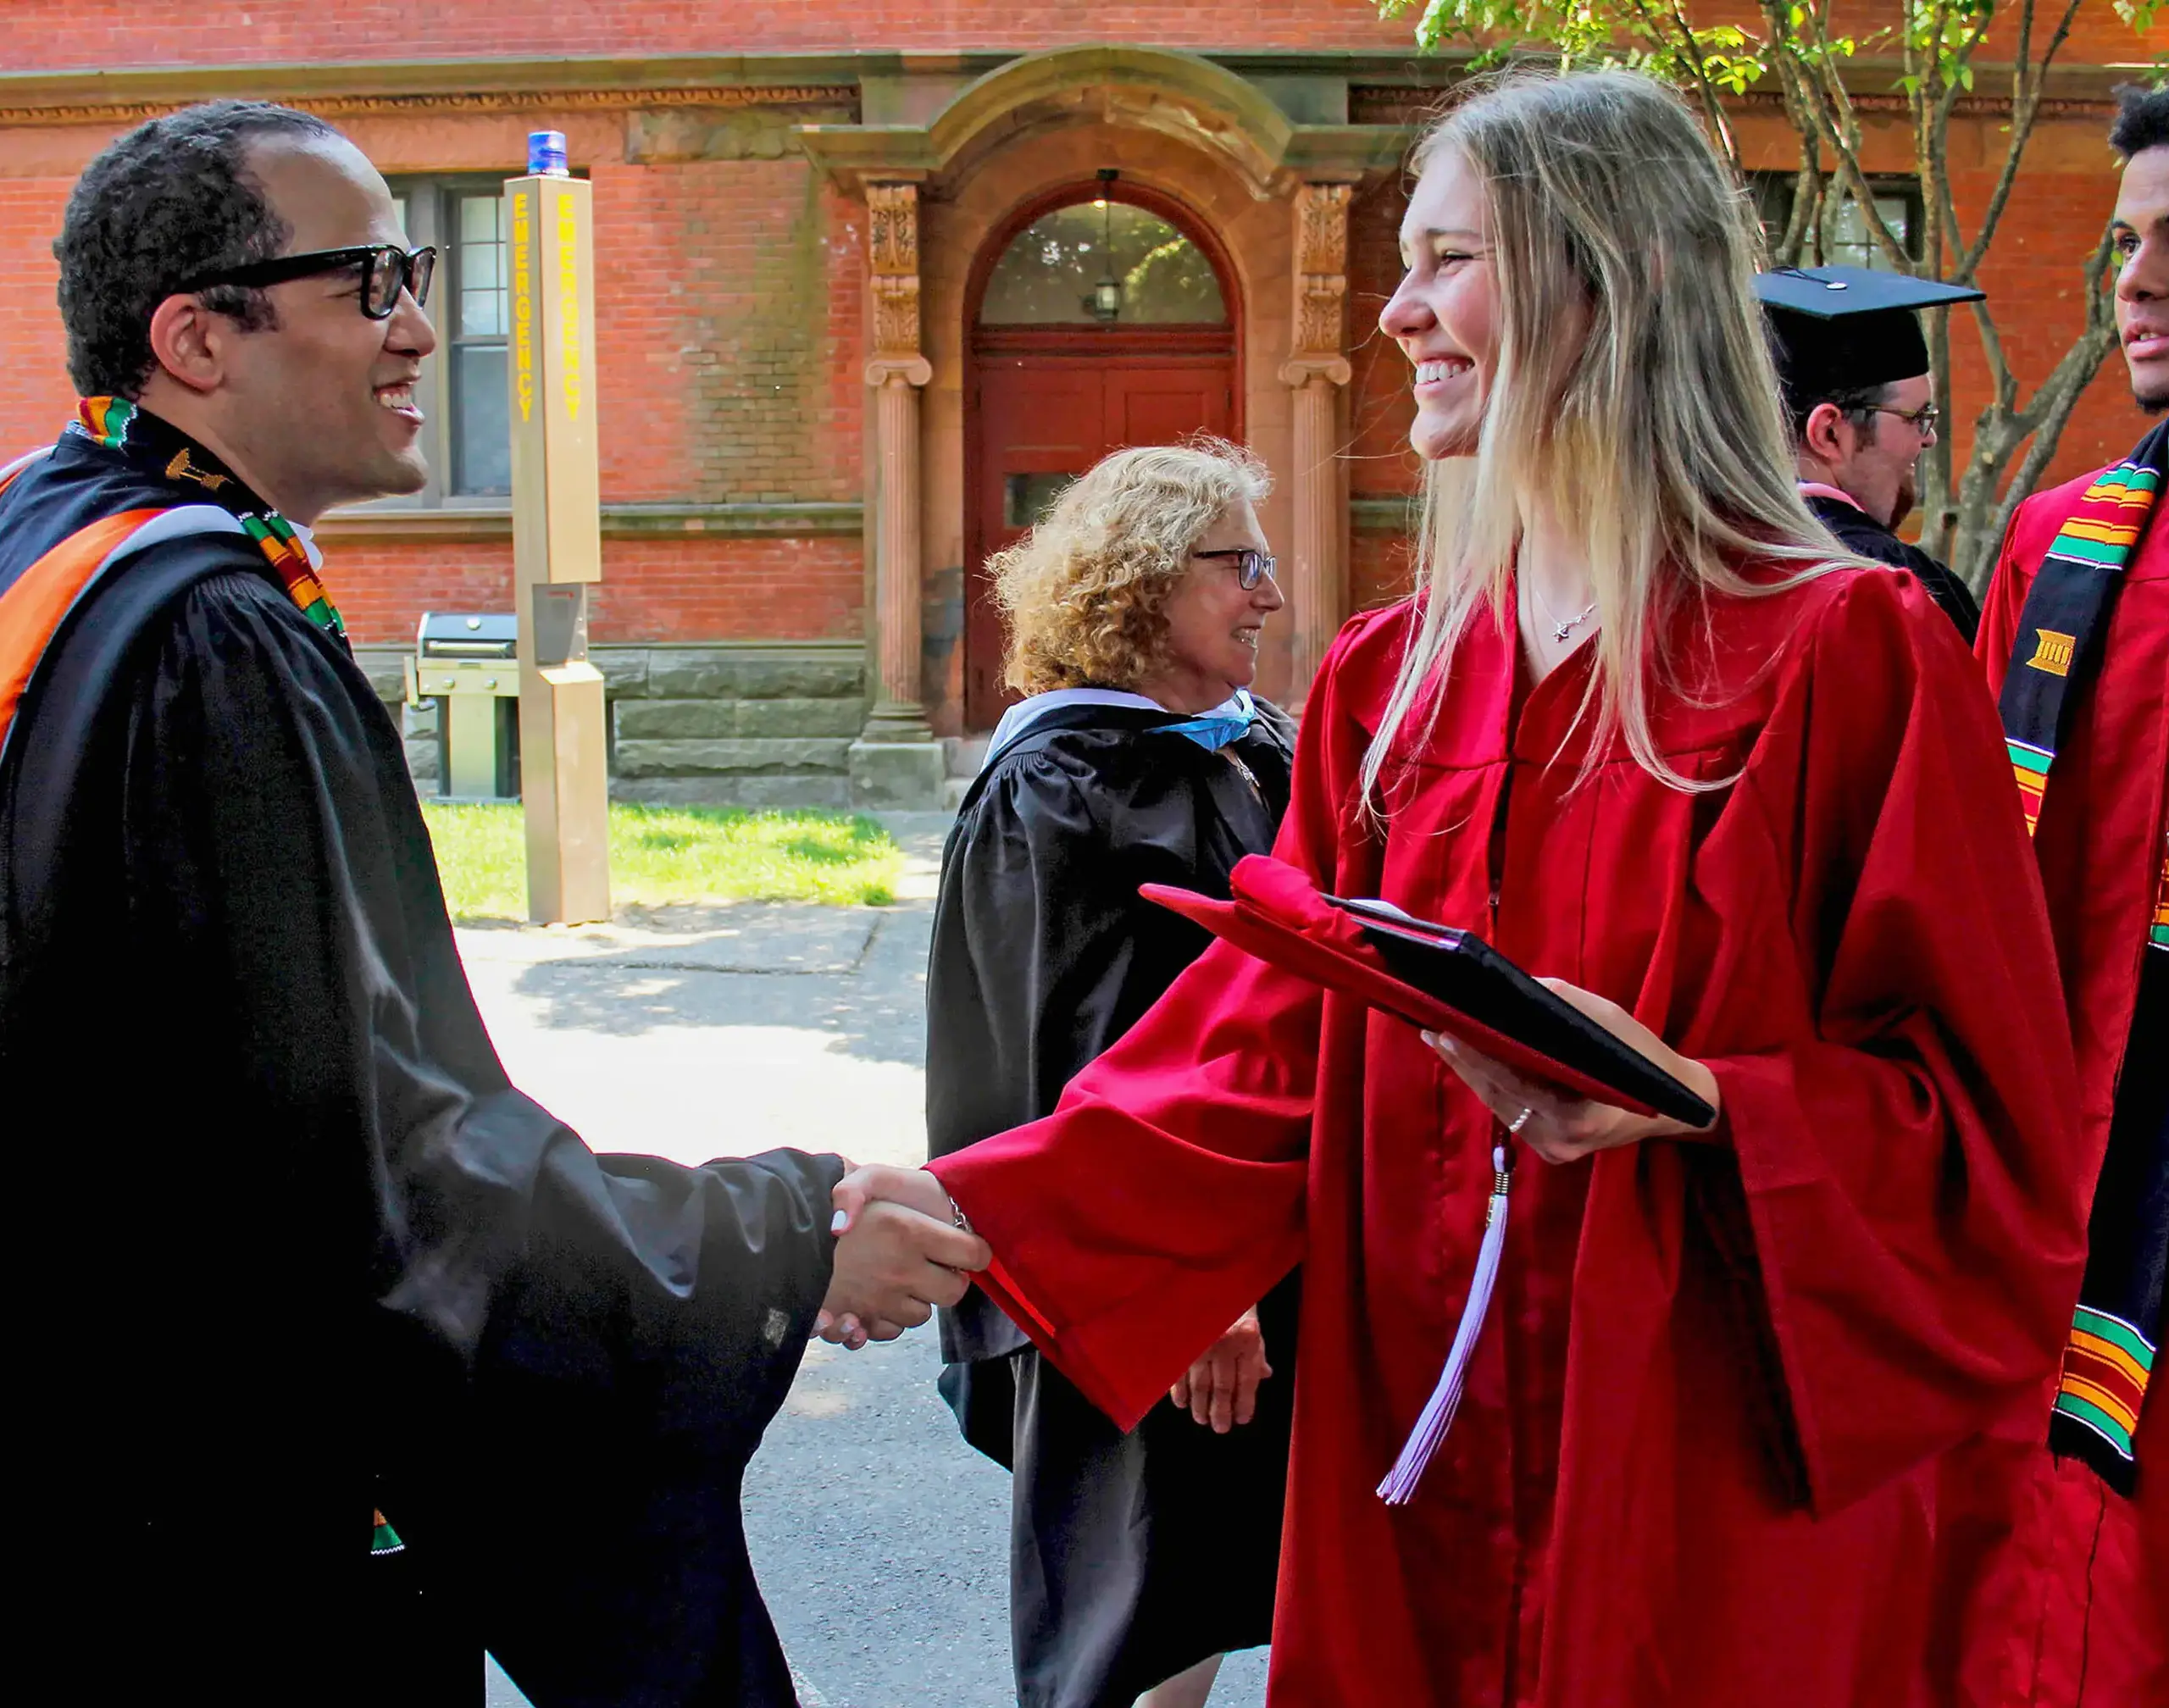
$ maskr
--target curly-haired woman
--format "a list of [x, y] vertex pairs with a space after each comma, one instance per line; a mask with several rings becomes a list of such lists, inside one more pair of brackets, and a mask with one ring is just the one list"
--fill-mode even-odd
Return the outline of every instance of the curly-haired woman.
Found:
[[[1262, 624], [1284, 603], [1254, 510], [1269, 484], [1262, 464], [1235, 446], [1205, 441], [1114, 452], [1068, 489], [1038, 528], [990, 565], [1010, 633], [1006, 680], [1027, 696], [1003, 718], [946, 849], [929, 978], [928, 1106], [929, 1146], [937, 1156], [1050, 1112], [1070, 1077], [1123, 1033], [1207, 946], [1203, 932], [1139, 899], [1138, 885], [1153, 880], [1222, 893], [1236, 860], [1269, 849], [1288, 799], [1294, 729], [1283, 712], [1249, 694]], [[1222, 1653], [1269, 1637], [1289, 1434], [1294, 1300], [1284, 1287], [1241, 1318], [1129, 1434], [1117, 1429], [978, 1291], [943, 1317], [944, 1388], [971, 1443], [1013, 1471], [1012, 1615], [1019, 1700], [1029, 1708], [1186, 1708], [1206, 1700]]]

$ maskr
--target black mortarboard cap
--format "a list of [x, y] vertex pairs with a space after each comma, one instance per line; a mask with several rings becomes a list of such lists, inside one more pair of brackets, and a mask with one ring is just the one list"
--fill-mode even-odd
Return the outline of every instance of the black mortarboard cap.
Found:
[[1839, 394], [1885, 385], [1927, 374], [1931, 363], [1915, 310], [1984, 298], [1979, 289], [1852, 266], [1833, 265], [1765, 272], [1756, 276], [1756, 286], [1772, 330], [1772, 348], [1788, 400], [1796, 408]]

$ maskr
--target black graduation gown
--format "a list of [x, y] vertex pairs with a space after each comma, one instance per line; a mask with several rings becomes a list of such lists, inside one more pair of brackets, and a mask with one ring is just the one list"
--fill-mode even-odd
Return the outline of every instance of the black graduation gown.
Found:
[[[942, 1155], [1051, 1112], [1068, 1080], [1129, 1029], [1211, 940], [1202, 929], [1138, 897], [1140, 884], [1159, 881], [1223, 895], [1236, 860], [1269, 849], [1288, 801], [1294, 726], [1278, 708], [1261, 701], [1251, 731], [1219, 752], [1157, 729], [1173, 718], [1140, 709], [1075, 706], [1051, 713], [993, 758], [972, 786], [946, 846], [929, 962], [927, 1090], [929, 1152]], [[1251, 1423], [1218, 1437], [1164, 1400], [1125, 1437], [976, 1289], [940, 1318], [946, 1395], [973, 1445], [1012, 1469], [1012, 1619], [1019, 1700], [1024, 1708], [1114, 1708], [1211, 1654], [1269, 1640], [1292, 1405], [1296, 1281], [1292, 1278], [1260, 1304], [1271, 1377]]]
[[1980, 613], [1978, 600], [1955, 574], [1920, 548], [1906, 541], [1856, 506], [1821, 495], [1807, 495], [1807, 507], [1849, 552], [1911, 571], [1971, 646], [1978, 629]]
[[[480, 1701], [485, 1645], [540, 1706], [792, 1703], [787, 1669], [746, 1559], [739, 1478], [793, 1376], [831, 1268], [828, 1196], [840, 1165], [788, 1151], [688, 1168], [641, 1156], [603, 1156], [508, 1083], [466, 985], [396, 729], [341, 642], [302, 616], [247, 540], [217, 535], [154, 546], [115, 571], [68, 619], [25, 701], [0, 779], [0, 1079], [16, 1182], [7, 1250], [14, 1309], [16, 1628], [101, 1700], [153, 1702], [208, 1692], [222, 1703]], [[0, 498], [0, 568], [92, 513], [201, 500], [74, 439]], [[385, 1513], [407, 1550], [371, 1557], [371, 1509]]]

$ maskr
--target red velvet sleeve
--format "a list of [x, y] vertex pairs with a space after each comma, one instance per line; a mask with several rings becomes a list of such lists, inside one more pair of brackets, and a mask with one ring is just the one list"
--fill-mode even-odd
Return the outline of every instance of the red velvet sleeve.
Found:
[[[1053, 1115], [940, 1158], [929, 1165], [992, 1247], [997, 1265], [979, 1282], [1081, 1390], [1124, 1429], [1133, 1426], [1199, 1353], [1300, 1261], [1322, 997], [1317, 986], [1216, 942], [1118, 1043], [1073, 1079]], [[1346, 636], [1323, 663], [1300, 731], [1290, 805], [1274, 851], [1323, 884], [1334, 868], [1339, 813], [1362, 750], [1362, 732], [1338, 712], [1335, 683]]]
[[2026, 554], [2016, 548], [2022, 535], [2029, 532], [2031, 501], [2015, 512], [2005, 534], [1986, 596], [1974, 646], [1975, 656], [1986, 675], [1992, 696], [2000, 694], [2017, 635], [2019, 621], [2032, 581], [2031, 571], [2020, 566], [2028, 561], [2038, 562], [2039, 552]]
[[2074, 1073], [2045, 913], [1991, 700], [1949, 624], [1898, 578], [1864, 574], [1832, 602], [1796, 657], [1734, 799], [1702, 851], [1697, 878], [1726, 943], [1684, 1047], [1709, 1062], [1721, 1086], [1724, 1128], [1739, 1160], [1770, 1314], [1816, 1510], [1825, 1514], [2039, 1398], [2055, 1361], [2083, 1264], [2085, 1169], [2078, 1163]]

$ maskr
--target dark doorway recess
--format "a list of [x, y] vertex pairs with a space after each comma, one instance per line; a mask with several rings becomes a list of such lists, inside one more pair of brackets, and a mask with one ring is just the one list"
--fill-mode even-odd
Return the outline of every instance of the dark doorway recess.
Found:
[[[1171, 197], [1121, 180], [1069, 185], [1025, 204], [995, 230], [976, 261], [966, 299], [972, 330], [966, 389], [967, 613], [963, 703], [968, 729], [990, 729], [1014, 696], [1001, 686], [1002, 632], [984, 563], [1029, 528], [1067, 483], [1111, 451], [1128, 446], [1169, 442], [1200, 430], [1235, 438], [1242, 432], [1237, 370], [1241, 315], [1234, 274], [1223, 250], [1196, 215]], [[1119, 307], [1110, 319], [1101, 285], [1111, 279], [1118, 288]]]

